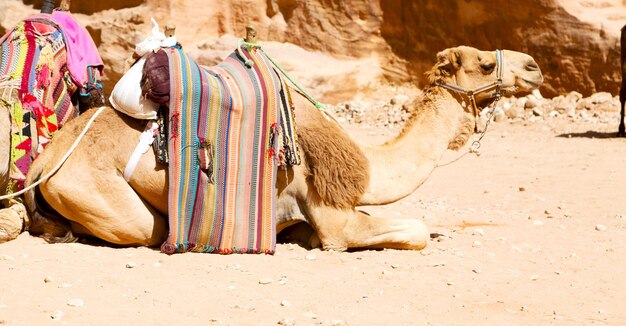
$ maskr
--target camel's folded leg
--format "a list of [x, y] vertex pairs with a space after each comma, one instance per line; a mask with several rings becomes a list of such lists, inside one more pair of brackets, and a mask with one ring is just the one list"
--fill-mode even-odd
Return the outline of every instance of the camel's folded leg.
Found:
[[[103, 178], [100, 182], [86, 178], [70, 178], [62, 175], [72, 170], [61, 169], [54, 177], [43, 183], [40, 187], [42, 193], [47, 202], [58, 212], [70, 220], [76, 233], [83, 234], [87, 233], [110, 243], [123, 245], [158, 246], [166, 239], [168, 227], [166, 221], [158, 212], [141, 199], [122, 177], [113, 173], [108, 175], [99, 175]], [[105, 185], [106, 191], [98, 190], [99, 185]], [[75, 230], [77, 226], [74, 224], [78, 224], [83, 227]], [[73, 184], [66, 180], [74, 180]], [[75, 191], [76, 187], [82, 191]]]
[[425, 247], [430, 236], [426, 226], [422, 221], [411, 219], [387, 218], [373, 217], [352, 209], [337, 209], [329, 207], [316, 207], [310, 211], [310, 220], [317, 232], [324, 249], [344, 250], [352, 248], [382, 248], [419, 250]]

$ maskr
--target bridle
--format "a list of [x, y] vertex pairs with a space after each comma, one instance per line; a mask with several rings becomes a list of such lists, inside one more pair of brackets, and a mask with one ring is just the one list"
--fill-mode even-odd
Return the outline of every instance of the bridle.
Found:
[[[493, 107], [494, 109], [496, 104], [502, 96], [502, 69], [503, 65], [502, 50], [495, 50], [496, 58], [496, 81], [490, 84], [471, 90], [455, 84], [449, 84], [441, 81], [437, 81], [437, 85], [454, 92], [467, 96], [472, 108], [474, 117], [477, 118], [479, 113], [475, 98], [475, 95], [496, 88], [493, 96], [495, 100]], [[477, 131], [477, 126], [475, 122], [475, 131]]]
[[492, 97], [495, 99], [492, 105], [492, 108], [488, 114], [486, 124], [478, 140], [474, 141], [471, 146], [469, 152], [478, 154], [478, 150], [480, 147], [480, 143], [486, 132], [494, 113], [497, 104], [503, 95], [502, 84], [503, 63], [502, 50], [495, 50], [496, 60], [496, 81], [490, 84], [471, 90], [455, 84], [449, 84], [441, 81], [437, 81], [437, 85], [459, 94], [467, 96], [472, 108], [473, 114], [475, 118], [475, 125], [474, 132], [478, 131], [477, 123], [479, 112], [476, 102], [475, 95], [495, 88], [495, 90]]

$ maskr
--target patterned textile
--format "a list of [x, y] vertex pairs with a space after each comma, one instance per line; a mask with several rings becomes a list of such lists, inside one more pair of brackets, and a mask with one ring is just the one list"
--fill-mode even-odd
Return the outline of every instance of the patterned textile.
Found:
[[10, 109], [12, 119], [10, 183], [7, 192], [11, 193], [21, 189], [27, 172], [33, 159], [40, 153], [56, 131], [69, 120], [78, 115], [78, 112], [71, 103], [71, 95], [77, 88], [72, 81], [66, 64], [67, 54], [63, 34], [54, 23], [43, 19], [29, 19], [21, 22], [4, 36], [0, 45], [0, 90], [3, 90], [0, 103]]
[[[249, 69], [235, 52], [219, 65], [202, 69], [179, 48], [167, 48], [171, 83], [168, 150], [169, 156], [169, 235], [161, 250], [168, 254], [187, 251], [227, 253], [273, 253], [275, 249], [275, 179], [281, 153], [292, 159], [292, 165], [299, 162], [296, 148], [287, 145], [296, 143], [293, 119], [291, 109], [286, 102], [285, 86], [259, 50], [243, 50], [246, 57], [256, 63]], [[289, 129], [282, 132], [281, 124]]]

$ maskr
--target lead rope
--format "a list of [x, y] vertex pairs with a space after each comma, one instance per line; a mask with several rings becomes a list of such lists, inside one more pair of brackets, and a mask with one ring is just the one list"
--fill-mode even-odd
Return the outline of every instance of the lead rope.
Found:
[[46, 180], [57, 172], [69, 157], [76, 148], [92, 124], [95, 119], [106, 107], [103, 106], [98, 109], [90, 119], [81, 133], [74, 142], [70, 148], [52, 170], [36, 182], [21, 190], [17, 192], [8, 195], [0, 196], [0, 200], [10, 199], [21, 195], [37, 186]]
[[243, 53], [241, 49], [242, 46], [248, 48], [255, 48], [259, 49], [272, 64], [296, 87], [299, 92], [303, 95], [319, 110], [326, 110], [326, 105], [321, 103], [316, 100], [303, 89], [299, 84], [295, 82], [279, 64], [270, 56], [263, 49], [260, 44], [254, 43], [250, 43], [246, 42], [242, 39], [239, 39], [238, 42], [237, 51], [239, 55], [244, 61], [245, 64], [250, 68], [254, 63], [253, 61], [248, 59]]
[[[456, 162], [466, 155], [470, 153], [480, 156], [481, 141], [485, 135], [494, 115], [497, 104], [502, 96], [501, 88], [502, 80], [502, 72], [503, 60], [501, 50], [496, 50], [496, 71], [497, 81], [489, 85], [481, 87], [475, 90], [467, 90], [461, 87], [454, 85], [450, 85], [443, 83], [439, 83], [439, 85], [456, 92], [466, 94], [469, 98], [474, 110], [477, 110], [476, 103], [474, 97], [474, 95], [480, 92], [496, 87], [494, 98], [495, 98], [491, 108], [487, 114], [487, 120], [484, 128], [477, 140], [473, 141], [468, 150], [454, 159], [446, 163], [437, 165], [436, 167], [443, 167]], [[479, 117], [476, 114], [476, 119]]]

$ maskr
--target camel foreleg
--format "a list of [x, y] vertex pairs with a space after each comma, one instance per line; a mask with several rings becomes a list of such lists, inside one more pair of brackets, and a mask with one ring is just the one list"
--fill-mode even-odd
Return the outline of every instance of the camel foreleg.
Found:
[[425, 247], [430, 236], [426, 226], [423, 222], [415, 219], [391, 218], [381, 218], [368, 215], [354, 209], [340, 209], [328, 207], [317, 207], [310, 210], [309, 222], [317, 232], [323, 248], [343, 251], [348, 249], [359, 248], [382, 248], [419, 250]]
[[617, 137], [626, 137], [626, 128], [624, 125], [624, 110], [626, 110], [626, 108], [624, 104], [626, 104], [626, 86], [622, 84], [622, 88], [620, 92], [620, 98], [619, 96], [621, 108], [622, 109], [619, 118], [619, 127], [617, 131]]

